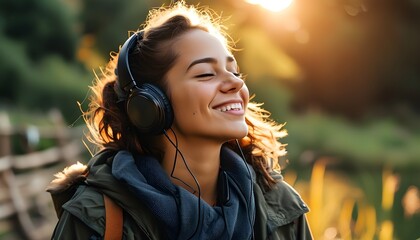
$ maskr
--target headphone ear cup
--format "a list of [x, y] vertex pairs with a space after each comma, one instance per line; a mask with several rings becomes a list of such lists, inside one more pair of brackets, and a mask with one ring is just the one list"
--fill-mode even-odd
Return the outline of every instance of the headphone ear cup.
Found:
[[156, 86], [148, 83], [144, 83], [139, 87], [133, 89], [127, 101], [127, 114], [132, 124], [142, 133], [155, 135], [160, 134], [171, 126], [173, 121], [173, 111], [169, 101], [164, 92]]

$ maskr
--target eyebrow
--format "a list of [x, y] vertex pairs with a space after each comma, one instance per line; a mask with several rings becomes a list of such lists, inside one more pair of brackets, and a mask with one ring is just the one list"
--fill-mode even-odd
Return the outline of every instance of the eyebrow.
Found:
[[[188, 66], [187, 71], [192, 67], [197, 64], [204, 63], [213, 63], [211, 64], [217, 63], [217, 59], [215, 58], [209, 57], [205, 57], [207, 58], [203, 58], [195, 60]], [[227, 56], [226, 58], [227, 62], [235, 62], [235, 60], [233, 56]]]

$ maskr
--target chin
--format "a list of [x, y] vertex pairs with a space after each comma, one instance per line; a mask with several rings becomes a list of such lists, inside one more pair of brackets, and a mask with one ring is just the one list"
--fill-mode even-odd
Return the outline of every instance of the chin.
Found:
[[248, 132], [248, 128], [246, 126], [245, 128], [239, 129], [239, 128], [234, 130], [236, 131], [232, 132], [231, 140], [232, 139], [240, 139], [246, 136], [247, 136]]

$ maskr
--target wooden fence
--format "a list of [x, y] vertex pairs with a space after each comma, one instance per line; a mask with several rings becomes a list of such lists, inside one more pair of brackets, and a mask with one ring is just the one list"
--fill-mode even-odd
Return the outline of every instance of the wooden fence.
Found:
[[[44, 189], [53, 178], [53, 175], [63, 169], [64, 166], [69, 165], [77, 161], [82, 161], [81, 156], [86, 152], [82, 140], [82, 131], [81, 127], [73, 128], [67, 127], [59, 111], [51, 111], [49, 115], [52, 124], [46, 127], [24, 126], [13, 126], [7, 113], [0, 112], [0, 239], [8, 240], [23, 239], [36, 240], [49, 239], [57, 221], [50, 195]], [[38, 140], [49, 139], [54, 142], [52, 147], [40, 150], [34, 148]], [[17, 138], [24, 152], [17, 154], [13, 152], [13, 146]]]

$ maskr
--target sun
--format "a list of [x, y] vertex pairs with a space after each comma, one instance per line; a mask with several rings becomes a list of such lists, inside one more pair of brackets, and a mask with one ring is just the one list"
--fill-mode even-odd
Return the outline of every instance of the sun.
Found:
[[280, 12], [280, 11], [285, 9], [290, 6], [293, 0], [247, 0], [245, 1], [251, 4], [259, 5], [264, 8], [270, 11], [276, 12]]

